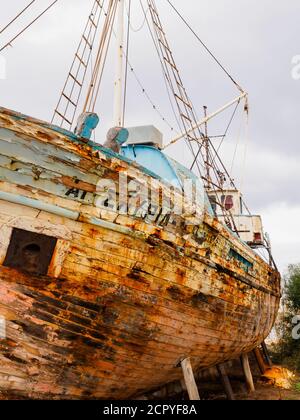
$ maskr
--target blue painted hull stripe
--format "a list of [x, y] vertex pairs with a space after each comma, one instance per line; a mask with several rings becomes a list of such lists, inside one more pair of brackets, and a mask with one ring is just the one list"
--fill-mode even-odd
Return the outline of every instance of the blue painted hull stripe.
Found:
[[38, 200], [16, 195], [14, 194], [0, 191], [0, 200], [7, 201], [16, 204], [22, 205], [33, 208], [60, 216], [68, 218], [76, 221], [79, 217], [79, 213], [57, 206], [45, 203]]

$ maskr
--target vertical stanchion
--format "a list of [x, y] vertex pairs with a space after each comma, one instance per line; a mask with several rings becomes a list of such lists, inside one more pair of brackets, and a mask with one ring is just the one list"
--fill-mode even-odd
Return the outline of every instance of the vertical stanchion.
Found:
[[266, 373], [267, 368], [264, 361], [260, 348], [257, 347], [257, 348], [253, 350], [253, 352], [255, 356], [256, 360], [260, 370], [261, 374], [264, 375], [265, 371]]
[[232, 389], [230, 381], [225, 368], [224, 365], [220, 365], [222, 364], [216, 366], [223, 385], [225, 391], [227, 396], [227, 399], [233, 401], [235, 400], [234, 394]]
[[266, 343], [264, 341], [262, 344], [262, 348], [265, 358], [267, 362], [268, 367], [272, 368], [273, 366], [273, 364], [269, 355], [269, 354]]
[[200, 398], [196, 382], [194, 376], [192, 368], [190, 359], [186, 357], [181, 363], [181, 365], [183, 372], [185, 384], [188, 392], [189, 398], [191, 400], [200, 400]]
[[252, 374], [249, 362], [248, 354], [243, 354], [241, 357], [241, 361], [245, 377], [247, 386], [250, 392], [254, 392], [255, 390], [255, 388]]

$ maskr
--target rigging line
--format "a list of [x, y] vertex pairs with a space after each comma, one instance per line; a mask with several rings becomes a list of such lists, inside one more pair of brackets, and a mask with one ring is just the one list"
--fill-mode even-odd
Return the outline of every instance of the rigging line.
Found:
[[[117, 2], [110, 0], [107, 11], [105, 14], [105, 20], [102, 32], [95, 62], [92, 79], [91, 79], [86, 97], [85, 103], [83, 108], [83, 112], [91, 109], [96, 90], [96, 85], [98, 82], [100, 66], [102, 65], [101, 75], [100, 78], [102, 78], [103, 70], [103, 65], [106, 60], [108, 45], [106, 45], [108, 35], [110, 40], [109, 32], [111, 33], [111, 28], [115, 15], [117, 6]], [[105, 54], [104, 63], [103, 62], [103, 55]], [[97, 93], [99, 90], [99, 84], [98, 86]]]
[[[192, 108], [190, 100], [186, 93], [185, 89], [180, 89], [176, 94], [176, 84], [178, 85], [177, 78], [183, 87], [183, 84], [179, 73], [175, 74], [174, 68], [169, 68], [165, 59], [164, 60], [164, 67], [167, 77], [168, 82], [172, 93], [175, 99], [178, 110], [186, 135], [190, 141], [192, 137], [188, 134], [190, 134], [188, 128], [189, 125], [184, 118], [183, 115], [184, 114], [194, 119], [195, 119], [192, 110], [191, 113], [188, 108]], [[156, 23], [152, 15], [153, 22], [156, 29], [156, 36], [159, 43], [159, 48], [161, 57], [164, 57], [164, 44], [160, 41], [161, 39], [157, 29]], [[183, 110], [180, 105], [178, 99], [177, 101], [178, 94], [185, 99], [183, 106]], [[192, 133], [195, 138], [197, 138], [196, 130], [193, 130]], [[156, 11], [155, 6], [153, 1], [152, 3], [153, 11]], [[158, 25], [162, 28], [160, 21], [158, 19]], [[168, 45], [165, 37], [164, 42]], [[172, 58], [174, 57], [170, 54]], [[200, 136], [201, 133], [199, 129]], [[156, 14], [158, 16], [157, 11]], [[151, 11], [152, 14], [152, 8]]]
[[[219, 152], [225, 139], [232, 124], [237, 111], [240, 103], [240, 101], [238, 101], [236, 105], [232, 115], [229, 121], [229, 123], [222, 138], [220, 145], [219, 145], [217, 150], [216, 153], [219, 154]], [[215, 161], [217, 156], [215, 156], [212, 162], [213, 165]]]
[[[85, 104], [84, 110], [91, 110], [92, 103], [94, 99], [97, 81], [99, 76], [99, 72], [101, 64], [102, 63], [102, 72], [104, 64], [102, 62], [104, 54], [107, 54], [107, 50], [105, 51], [105, 46], [107, 41], [107, 37], [110, 30], [110, 25], [112, 25], [112, 20], [111, 14], [113, 5], [112, 0], [109, 5], [108, 10], [105, 14], [106, 18], [104, 23], [96, 59], [95, 64], [93, 71], [93, 75], [91, 79], [89, 91], [86, 101], [86, 106]], [[107, 60], [104, 58], [104, 62]]]
[[[132, 26], [131, 22], [130, 21], [130, 26], [129, 24], [131, 30], [136, 33], [141, 31], [145, 25], [146, 23], [146, 19], [147, 15], [149, 12], [150, 11], [148, 7], [147, 10], [145, 14], [144, 15], [142, 24], [136, 29]], [[126, 6], [126, 9], [127, 14], [128, 16], [129, 12], [127, 8]]]
[[[231, 186], [235, 188], [236, 190], [238, 189], [234, 181], [231, 177], [226, 167], [225, 166], [211, 141], [210, 140], [210, 145], [213, 150], [215, 153], [215, 155], [213, 159], [210, 151], [210, 154], [211, 158], [214, 165], [212, 165], [214, 174], [215, 174], [216, 178], [217, 178], [216, 170], [220, 172], [222, 171], [217, 167], [215, 161], [217, 158], [222, 167], [230, 182]], [[251, 215], [251, 213], [244, 199], [242, 197], [242, 202], [249, 215]], [[234, 111], [233, 118], [237, 110], [237, 106]], [[247, 123], [248, 121], [248, 111], [247, 113]], [[223, 191], [224, 191], [224, 188], [219, 188]], [[245, 107], [245, 111], [249, 108]]]
[[[183, 85], [180, 74], [176, 68], [172, 53], [170, 49], [164, 32], [162, 26], [154, 0], [148, 0], [149, 5], [157, 39], [159, 44], [159, 49], [163, 58], [165, 71], [167, 75], [167, 80], [170, 86], [170, 89], [175, 99], [184, 129], [188, 142], [197, 138], [197, 130], [199, 136], [203, 139], [203, 135], [201, 132], [199, 127], [191, 130], [194, 137], [189, 136], [188, 125], [183, 114], [189, 116], [188, 120], [193, 119], [196, 123], [196, 116], [195, 109]], [[167, 65], [164, 55], [164, 50], [170, 62], [171, 70]], [[183, 110], [180, 105], [178, 99], [184, 102]], [[189, 148], [193, 151], [193, 156], [195, 156], [194, 149], [193, 147]], [[162, 34], [164, 39], [160, 43], [161, 37]], [[176, 94], [176, 86], [177, 84], [178, 94]], [[198, 161], [197, 162], [197, 166], [200, 172]], [[177, 73], [173, 70], [175, 69]]]
[[[137, 74], [133, 67], [131, 62], [130, 62], [129, 58], [123, 50], [123, 54], [126, 60], [128, 60], [128, 64], [133, 75], [137, 83], [141, 89], [146, 98], [150, 104], [151, 106], [159, 116], [164, 123], [168, 126], [171, 131], [179, 134], [179, 130], [178, 132], [169, 121], [164, 116], [157, 105], [153, 102], [151, 98]], [[114, 37], [116, 37], [116, 33], [113, 29], [113, 33]]]
[[[100, 6], [100, 11], [96, 22], [96, 26], [93, 37], [92, 34], [92, 25], [91, 25], [88, 33], [86, 38], [90, 39], [90, 43], [91, 47], [89, 49], [86, 64], [82, 78], [82, 84], [80, 87], [76, 100], [77, 106], [74, 110], [72, 118], [72, 124], [74, 121], [75, 117], [82, 92], [84, 83], [86, 79], [87, 69], [91, 59], [92, 64], [92, 58], [94, 42], [96, 37], [98, 33], [98, 29], [101, 17], [102, 17], [104, 1], [101, 3], [97, 0], [95, 2], [96, 11], [94, 14], [94, 8], [88, 19], [87, 27], [88, 27], [90, 19], [93, 19], [93, 16], [97, 16], [98, 9]], [[82, 53], [82, 58], [85, 56], [88, 45], [86, 42]], [[78, 67], [76, 74], [76, 78], [78, 77], [81, 69], [80, 61]], [[75, 87], [76, 82], [74, 81], [73, 85], [72, 94], [73, 94]], [[91, 73], [93, 68], [91, 67]], [[95, 129], [94, 134], [95, 136]]]
[[[179, 128], [179, 130], [181, 126], [178, 119], [171, 99], [170, 92], [172, 93], [175, 98], [175, 91], [173, 85], [173, 78], [170, 76], [174, 76], [176, 83], [178, 84], [175, 74], [169, 72], [169, 69], [162, 59], [163, 55], [162, 47], [159, 43], [159, 35], [155, 30], [155, 34], [158, 39], [157, 40], [158, 46], [157, 44], [150, 25], [147, 18], [147, 24], [156, 50], [160, 61], [169, 98], [174, 115]], [[184, 139], [193, 156], [195, 157], [195, 152], [190, 140], [192, 138], [187, 134], [185, 139]], [[152, 15], [152, 10], [152, 9], [156, 16], [158, 16], [154, 2], [148, 2], [154, 26], [156, 22]], [[190, 103], [190, 101], [186, 94], [185, 88], [183, 91], [178, 92], [186, 97], [186, 103]], [[202, 175], [198, 160], [196, 161], [197, 167], [201, 178]], [[183, 125], [184, 131], [188, 131], [186, 125], [181, 117], [181, 122]], [[176, 104], [178, 108], [179, 114], [183, 113], [182, 112], [176, 99]], [[194, 111], [192, 108], [192, 118], [195, 119]], [[178, 75], [180, 84], [182, 85], [179, 73]], [[145, 12], [144, 8], [140, 0], [141, 6]], [[158, 24], [160, 29], [161, 25], [159, 20]], [[199, 133], [201, 137], [201, 132], [199, 128]], [[152, 8], [153, 9], [150, 8], [150, 4]], [[167, 43], [167, 40], [164, 41]], [[184, 110], [187, 111], [187, 109]]]
[[[98, 73], [99, 61], [101, 58], [101, 53], [103, 41], [106, 35], [107, 29], [107, 24], [112, 4], [112, 0], [110, 0], [107, 11], [104, 10], [105, 20], [103, 24], [103, 28], [101, 34], [94, 66], [92, 70], [92, 76], [90, 81], [83, 108], [83, 112], [86, 112], [89, 106], [90, 108], [92, 100], [93, 99], [96, 80], [96, 77]], [[104, 6], [104, 1], [103, 4]]]
[[248, 152], [249, 140], [250, 142], [249, 135], [249, 115], [247, 112], [246, 117], [246, 121], [245, 140], [245, 146], [243, 162], [242, 166], [241, 183], [241, 190], [243, 189], [245, 180], [246, 164], [247, 156]]
[[[171, 89], [173, 94], [174, 94], [174, 92], [170, 85], [172, 83], [168, 71], [165, 67], [162, 58], [160, 54], [160, 50], [159, 45], [156, 44], [155, 36], [153, 34], [151, 26], [148, 19], [143, 5], [141, 0], [140, 0], [140, 4], [143, 10], [146, 20], [149, 31], [160, 62], [163, 74], [163, 78], [165, 85], [168, 97], [175, 120], [179, 129], [182, 133], [182, 128], [175, 110], [173, 102], [171, 98]], [[194, 157], [195, 157], [195, 153], [193, 148], [188, 138], [189, 137], [185, 137], [184, 140], [188, 148], [191, 152], [193, 156]], [[199, 166], [199, 162], [197, 160], [197, 167], [200, 177], [202, 176], [201, 170]], [[148, 10], [150, 10], [150, 7], [148, 7]]]
[[[192, 153], [194, 160], [196, 156], [196, 152], [195, 152], [193, 147], [191, 143], [192, 143], [191, 141], [185, 138], [184, 140], [186, 144], [190, 149]], [[197, 158], [196, 163], [196, 164], [199, 174], [199, 176], [202, 177], [202, 172], [200, 168], [200, 165], [204, 171], [205, 169], [205, 167], [203, 163], [201, 163]]]
[[208, 136], [212, 139], [220, 139], [221, 138], [222, 139], [223, 138], [225, 134], [221, 134], [219, 135], [215, 135], [211, 136], [213, 135]]
[[17, 16], [15, 16], [0, 32], [1, 35], [12, 23], [13, 23], [30, 7], [36, 0], [32, 0], [22, 11], [17, 14]]
[[199, 35], [198, 35], [187, 21], [174, 5], [172, 4], [170, 0], [167, 0], [167, 1], [176, 13], [185, 24], [188, 28], [209, 54], [225, 73], [230, 79], [238, 89], [239, 91], [243, 93], [244, 91], [242, 88], [234, 79], [226, 69], [221, 63], [219, 60], [212, 52], [208, 47], [201, 39]]
[[231, 185], [236, 189], [238, 189], [237, 188], [227, 169], [222, 161], [220, 157], [217, 153], [217, 152], [212, 142], [210, 140], [210, 146], [215, 154], [215, 158], [218, 159], [219, 162], [225, 174], [228, 178], [228, 181], [229, 179]]
[[[212, 165], [213, 167], [217, 158], [218, 160], [221, 165], [221, 166], [225, 172], [225, 173], [230, 181], [231, 185], [235, 188], [237, 189], [233, 180], [228, 172], [227, 168], [226, 168], [221, 159], [219, 155], [218, 150], [216, 150], [213, 144], [209, 138], [209, 143], [215, 154], [214, 158], [212, 160]], [[227, 131], [227, 133], [229, 129], [233, 120], [233, 118], [237, 110], [237, 106], [236, 109], [235, 109], [229, 125]], [[219, 149], [220, 147], [222, 145], [219, 145]]]
[[243, 119], [240, 124], [240, 125], [237, 136], [235, 148], [234, 152], [230, 169], [230, 173], [233, 174], [233, 172], [235, 164], [237, 154], [240, 143], [240, 142], [242, 135], [242, 131]]
[[[112, 15], [110, 19], [109, 25], [107, 30], [106, 39], [107, 37], [106, 46], [104, 42], [103, 49], [104, 49], [102, 53], [104, 54], [103, 63], [99, 60], [98, 68], [98, 72], [100, 68], [100, 64], [102, 64], [102, 68], [101, 69], [100, 75], [97, 74], [96, 80], [97, 86], [96, 90], [94, 90], [94, 96], [93, 105], [91, 102], [92, 108], [92, 112], [94, 112], [99, 94], [100, 89], [102, 81], [104, 70], [108, 54], [109, 47], [113, 30], [113, 22], [114, 22], [117, 10], [117, 2], [116, 2], [114, 7], [112, 7]], [[102, 59], [102, 56], [99, 58]], [[98, 82], [97, 80], [98, 77]]]
[[[95, 0], [92, 10], [87, 22], [82, 36], [80, 40], [79, 45], [75, 54], [73, 62], [67, 78], [62, 92], [65, 92], [66, 87], [71, 73], [75, 66], [76, 60], [78, 56], [83, 44], [85, 44], [81, 53], [82, 61], [85, 57], [87, 50], [88, 52], [86, 62], [86, 66], [83, 73], [82, 78], [82, 83], [76, 98], [74, 102], [78, 105], [74, 109], [73, 114], [71, 119], [71, 123], [73, 124], [77, 110], [82, 91], [86, 76], [87, 70], [87, 66], [89, 63], [92, 55], [94, 42], [97, 35], [100, 21], [103, 11], [103, 7], [104, 1], [99, 4], [99, 0]], [[75, 73], [75, 79], [77, 80], [79, 74], [82, 67], [82, 63], [79, 59], [77, 70]], [[93, 25], [90, 20], [97, 16], [98, 13], [98, 17], [95, 24], [96, 28], [92, 37]], [[76, 81], [74, 79], [73, 84], [69, 96], [71, 98], [73, 94], [75, 89]], [[64, 115], [66, 115], [70, 106], [70, 102], [68, 101], [64, 110]], [[84, 42], [84, 38], [85, 34], [89, 40], [90, 39], [90, 44], [91, 46], [88, 50], [88, 43]], [[89, 28], [88, 34], [86, 33]], [[60, 105], [60, 101], [57, 107]]]
[[[152, 20], [155, 27], [155, 34], [159, 45], [157, 49], [159, 57], [164, 57], [164, 54], [162, 46], [164, 45], [168, 45], [166, 38], [163, 43], [159, 42], [161, 38], [158, 30], [165, 36], [158, 15], [154, 1], [148, 0], [148, 2], [151, 13]], [[175, 89], [173, 83], [176, 82], [178, 86], [177, 77], [181, 86], [183, 86], [179, 73], [176, 76], [173, 70], [169, 69], [166, 62], [162, 65], [165, 76], [171, 92], [176, 100], [176, 104], [178, 109], [179, 114], [182, 115], [183, 111], [180, 107], [179, 103], [176, 98], [176, 94]], [[194, 157], [195, 157], [194, 147], [190, 144], [191, 137], [188, 134], [188, 130], [187, 125], [181, 116], [181, 121], [182, 123], [188, 139], [188, 146]], [[185, 113], [189, 114], [187, 107], [187, 103], [191, 104], [190, 101], [186, 94], [185, 89], [179, 91], [179, 94], [184, 96], [187, 99], [184, 103]], [[197, 167], [201, 177], [201, 172], [198, 161], [196, 161]], [[170, 51], [169, 47], [166, 47], [170, 53], [173, 61], [173, 57]], [[155, 20], [154, 15], [155, 14], [158, 21]], [[193, 112], [191, 117], [195, 118]], [[199, 131], [200, 135], [201, 135], [200, 129]], [[194, 134], [196, 138], [195, 130]], [[175, 63], [174, 66], [175, 69]]]
[[[221, 142], [216, 152], [217, 155], [227, 135], [232, 123], [238, 108], [240, 101], [236, 104], [236, 106], [231, 117], [228, 125], [223, 136], [218, 136], [222, 138]], [[199, 146], [199, 150], [195, 159], [198, 159], [199, 155], [200, 155], [202, 146], [200, 144]], [[213, 165], [215, 163], [216, 157], [217, 156], [215, 156], [212, 161], [211, 165]], [[190, 169], [192, 170], [195, 164], [195, 161], [194, 161]], [[212, 138], [210, 135], [209, 140], [210, 143], [211, 141], [210, 139]]]
[[[173, 103], [171, 99], [171, 92], [175, 100], [175, 92], [172, 80], [173, 80], [172, 75], [176, 78], [173, 72], [171, 74], [167, 65], [162, 58], [164, 57], [162, 46], [159, 42], [159, 36], [157, 32], [155, 24], [157, 24], [153, 16], [152, 9], [155, 14], [158, 18], [158, 13], [155, 5], [153, 1], [152, 2], [148, 1], [149, 7], [151, 14], [152, 20], [155, 27], [154, 30], [155, 34], [154, 36], [150, 24], [147, 18], [147, 23], [152, 39], [160, 61], [164, 77], [164, 79], [171, 106], [177, 123], [180, 130], [181, 127]], [[194, 147], [190, 143], [190, 137], [187, 133], [185, 139], [184, 139], [193, 156], [195, 157]], [[185, 123], [181, 117], [181, 123], [185, 132], [187, 132], [187, 128]], [[176, 99], [175, 101], [180, 115], [182, 113], [179, 104]], [[196, 161], [197, 167], [200, 176], [202, 176], [198, 161]], [[180, 79], [179, 73], [178, 75], [181, 85], [183, 85]], [[159, 27], [161, 27], [160, 20], [158, 23]], [[143, 6], [140, 0], [141, 5], [144, 11]], [[188, 97], [186, 101], [190, 102]], [[186, 95], [185, 89], [184, 94]], [[167, 40], [164, 41], [167, 42]]]
[[[169, 99], [174, 116], [178, 126], [179, 130], [181, 130], [181, 129], [171, 98], [169, 90], [168, 82], [166, 79], [166, 75], [164, 70], [164, 66], [162, 60], [160, 56], [158, 47], [155, 41], [155, 38], [152, 32], [151, 26], [148, 20], [147, 14], [144, 8], [142, 1], [140, 0], [140, 4], [142, 9], [144, 13], [145, 18], [150, 34], [160, 62], [162, 69], [164, 77], [164, 81]], [[128, 61], [132, 71], [136, 79], [142, 90], [153, 107], [158, 113], [161, 116], [162, 120], [166, 122], [173, 131], [174, 129], [166, 120], [160, 112], [156, 107], [152, 101], [150, 97], [143, 87], [139, 79], [135, 73], [128, 59], [128, 57], [125, 57]], [[185, 141], [188, 147], [195, 157], [195, 153], [190, 143], [186, 138]], [[197, 165], [200, 176], [201, 176], [201, 171], [197, 161]], [[148, 10], [150, 10], [149, 7]]]
[[[91, 77], [92, 79], [93, 69], [93, 48], [91, 51], [91, 54], [89, 63], [90, 67]], [[97, 129], [93, 130], [93, 137], [95, 144], [96, 142], [96, 130]]]
[[122, 124], [124, 127], [125, 119], [126, 107], [127, 99], [127, 95], [128, 75], [128, 62], [129, 50], [130, 36], [130, 32], [131, 12], [131, 0], [129, 0], [128, 11], [127, 16], [128, 14], [128, 21], [127, 36], [126, 55], [125, 75], [124, 88], [124, 96], [123, 109], [123, 113], [122, 120], [123, 118]]
[[[225, 173], [230, 181], [231, 186], [235, 189], [238, 190], [238, 189], [234, 181], [230, 176], [225, 166], [219, 156], [220, 155], [216, 155]], [[242, 197], [242, 202], [245, 208], [249, 214], [250, 216], [251, 214], [251, 213], [244, 199]], [[216, 153], [216, 151], [212, 143], [211, 142], [211, 146], [214, 150]], [[222, 187], [222, 191], [224, 190]]]
[[21, 35], [35, 23], [40, 18], [50, 9], [59, 1], [57, 0], [55, 0], [29, 24], [24, 28], [14, 37], [6, 44], [0, 49], [0, 53], [1, 52], [6, 48], [9, 46], [13, 46], [11, 44]]
[[[160, 56], [159, 49], [159, 47], [157, 46], [155, 38], [153, 34], [152, 29], [147, 16], [146, 11], [142, 2], [142, 0], [139, 0], [142, 9], [144, 14], [149, 32], [152, 39], [153, 44], [156, 50], [158, 58], [159, 59], [162, 70], [164, 83], [165, 85], [168, 97], [174, 117], [178, 127], [179, 131], [183, 132], [182, 131], [182, 128], [175, 110], [174, 105], [171, 98], [170, 88], [168, 83], [166, 74], [165, 73], [164, 65]], [[149, 6], [147, 10], [150, 10]]]
[[151, 105], [152, 107], [157, 113], [165, 124], [169, 127], [171, 131], [176, 131], [174, 132], [179, 133], [173, 126], [172, 124], [168, 122], [168, 121], [164, 116], [156, 105], [155, 105], [150, 96], [144, 87], [130, 63], [129, 59], [128, 62], [130, 69], [142, 91], [142, 92], [146, 97], [148, 101]]

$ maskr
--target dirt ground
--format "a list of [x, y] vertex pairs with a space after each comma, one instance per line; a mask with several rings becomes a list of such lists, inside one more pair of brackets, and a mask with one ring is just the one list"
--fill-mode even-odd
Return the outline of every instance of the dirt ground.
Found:
[[300, 400], [300, 390], [299, 383], [294, 383], [294, 388], [290, 390], [286, 390], [278, 388], [274, 386], [262, 383], [263, 382], [259, 382], [255, 384], [256, 386], [256, 391], [252, 394], [243, 393], [235, 396], [237, 400], [280, 400], [284, 401], [289, 400]]
[[[284, 389], [279, 381], [280, 386], [274, 384], [275, 380], [258, 376], [260, 375], [255, 376], [255, 392], [251, 393], [247, 392], [247, 390], [243, 378], [239, 377], [231, 378], [231, 384], [236, 400], [273, 400], [275, 401], [300, 400], [300, 374], [293, 374], [293, 377], [288, 382], [290, 389]], [[227, 399], [223, 390], [219, 386], [215, 388], [210, 383], [210, 387], [208, 384], [204, 395], [204, 399], [211, 400], [223, 400]], [[285, 381], [283, 385], [287, 385]], [[285, 368], [283, 368], [284, 372]]]

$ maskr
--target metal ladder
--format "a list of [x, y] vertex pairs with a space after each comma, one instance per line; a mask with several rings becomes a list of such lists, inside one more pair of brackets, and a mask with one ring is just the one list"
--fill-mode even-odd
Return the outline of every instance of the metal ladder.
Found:
[[187, 134], [187, 139], [190, 140], [200, 141], [198, 140], [203, 137], [199, 129], [193, 129], [193, 126], [197, 120], [194, 111], [191, 101], [188, 96], [174, 59], [173, 54], [162, 26], [160, 18], [153, 0], [147, 0], [148, 5], [150, 12], [157, 41], [157, 46], [161, 56], [166, 78], [172, 91], [180, 116], [184, 130]]
[[95, 0], [82, 36], [81, 38], [70, 69], [52, 118], [51, 122], [61, 127], [72, 129], [83, 86], [88, 68], [91, 59], [94, 43], [103, 9], [104, 0]]

